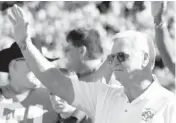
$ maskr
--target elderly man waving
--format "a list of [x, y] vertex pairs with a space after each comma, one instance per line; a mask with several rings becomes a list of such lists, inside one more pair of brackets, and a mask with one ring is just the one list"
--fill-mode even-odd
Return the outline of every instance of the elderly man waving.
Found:
[[24, 16], [22, 10], [17, 6], [12, 7], [12, 17], [10, 14], [10, 18], [14, 26], [14, 31], [16, 40], [23, 54], [31, 69], [41, 82], [54, 94], [66, 100], [68, 103], [85, 112], [92, 118], [95, 123], [148, 123], [146, 122], [155, 123], [176, 123], [176, 106], [175, 95], [162, 87], [159, 83], [154, 75], [152, 75], [152, 71], [155, 59], [155, 52], [153, 43], [151, 39], [146, 35], [142, 33], [134, 31], [127, 31], [119, 34], [114, 37], [115, 42], [112, 49], [112, 53], [108, 57], [108, 58], [100, 68], [100, 70], [109, 71], [113, 71], [117, 80], [119, 80], [123, 86], [116, 87], [101, 83], [102, 82], [91, 82], [87, 83], [82, 81], [79, 81], [76, 75], [74, 74], [70, 77], [64, 76], [61, 71], [54, 67], [51, 63], [47, 61], [35, 47], [32, 43], [28, 34], [28, 23], [24, 20]]

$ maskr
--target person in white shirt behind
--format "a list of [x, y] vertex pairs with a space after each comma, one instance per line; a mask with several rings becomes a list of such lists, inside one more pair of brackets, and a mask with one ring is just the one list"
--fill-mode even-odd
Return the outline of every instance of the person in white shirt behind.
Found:
[[23, 54], [31, 69], [38, 78], [49, 90], [49, 91], [67, 101], [68, 103], [85, 112], [92, 118], [95, 123], [148, 123], [146, 122], [155, 123], [176, 123], [176, 99], [175, 95], [167, 90], [161, 86], [154, 75], [152, 75], [152, 70], [154, 65], [155, 59], [155, 50], [153, 42], [146, 34], [140, 32], [134, 31], [128, 31], [122, 32], [113, 37], [114, 43], [112, 50], [112, 52], [108, 57], [108, 59], [104, 62], [103, 66], [108, 65], [104, 71], [108, 71], [110, 70], [114, 72], [116, 79], [120, 81], [123, 86], [119, 87], [115, 87], [110, 85], [104, 84], [101, 82], [91, 82], [87, 83], [79, 80], [77, 76], [74, 74], [68, 78], [64, 75], [48, 61], [44, 58], [40, 52], [34, 47], [27, 32], [28, 28], [28, 23], [24, 19], [22, 10], [17, 6], [12, 7], [12, 15], [10, 15], [11, 20], [14, 26], [14, 31], [16, 40]]

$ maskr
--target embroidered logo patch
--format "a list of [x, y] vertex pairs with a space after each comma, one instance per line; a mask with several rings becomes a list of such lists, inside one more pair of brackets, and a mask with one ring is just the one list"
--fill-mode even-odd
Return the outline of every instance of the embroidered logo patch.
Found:
[[154, 115], [154, 111], [152, 109], [148, 108], [146, 108], [142, 113], [142, 120], [147, 121], [150, 119], [152, 119]]

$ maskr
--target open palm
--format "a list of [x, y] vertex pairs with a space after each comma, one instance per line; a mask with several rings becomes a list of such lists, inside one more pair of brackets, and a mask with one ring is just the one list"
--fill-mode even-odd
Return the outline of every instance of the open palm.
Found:
[[13, 25], [14, 29], [14, 36], [17, 43], [20, 44], [24, 43], [26, 39], [28, 36], [28, 25], [29, 23], [25, 21], [22, 9], [16, 5], [14, 5], [11, 9], [11, 14], [9, 13], [8, 15], [10, 20]]

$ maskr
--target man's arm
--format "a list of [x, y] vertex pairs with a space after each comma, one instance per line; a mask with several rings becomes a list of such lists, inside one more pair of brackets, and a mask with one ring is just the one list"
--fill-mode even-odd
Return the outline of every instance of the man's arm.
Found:
[[108, 58], [107, 60], [104, 61], [104, 62], [96, 72], [94, 75], [95, 79], [97, 80], [101, 78], [102, 80], [104, 78], [106, 82], [106, 84], [108, 84], [112, 75], [112, 71], [113, 72], [109, 64]]
[[97, 71], [94, 72], [90, 75], [79, 79], [82, 80], [86, 80], [86, 82], [99, 82], [99, 80], [105, 79], [105, 83], [108, 84], [112, 74], [112, 70], [109, 65], [108, 60], [105, 60], [104, 62]]
[[152, 5], [152, 14], [154, 18], [155, 26], [155, 38], [156, 44], [160, 53], [161, 56], [164, 63], [175, 76], [175, 63], [174, 59], [175, 59], [174, 49], [175, 45], [174, 46], [174, 41], [172, 41], [169, 35], [167, 27], [164, 24], [165, 20], [164, 19], [164, 12], [166, 8], [164, 7], [166, 6], [163, 1], [159, 2], [158, 0], [157, 2], [153, 2]]
[[169, 69], [172, 73], [174, 76], [175, 74], [175, 60], [174, 62], [175, 57], [173, 53], [174, 51], [174, 42], [170, 39], [167, 28], [165, 27], [161, 27], [163, 28], [155, 28], [155, 38], [156, 44], [160, 53], [161, 56], [164, 63]]
[[[43, 56], [39, 51], [32, 43], [30, 37], [29, 37], [27, 32], [28, 30], [28, 23], [25, 22], [24, 17], [22, 11], [19, 7], [15, 5], [11, 10], [13, 16], [9, 15], [9, 17], [14, 27], [15, 38], [17, 43], [19, 46], [29, 66], [32, 71], [41, 82], [54, 94], [64, 99], [70, 104], [73, 102], [74, 98], [74, 92], [72, 82], [70, 78], [68, 78], [65, 76], [56, 68], [45, 58]], [[58, 81], [61, 80], [63, 81]]]

